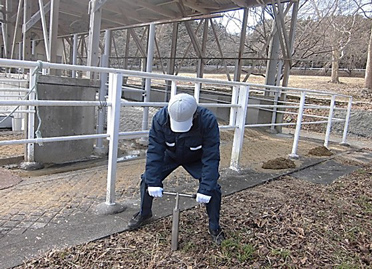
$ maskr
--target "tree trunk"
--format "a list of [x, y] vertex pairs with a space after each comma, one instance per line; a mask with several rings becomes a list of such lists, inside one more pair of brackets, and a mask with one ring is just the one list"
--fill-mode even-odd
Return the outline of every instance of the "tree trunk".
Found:
[[332, 52], [332, 65], [331, 82], [334, 83], [339, 83], [339, 66], [340, 56], [340, 52], [338, 48], [334, 48]]
[[365, 87], [371, 90], [372, 90], [372, 26], [371, 29], [371, 33], [369, 41], [368, 49], [368, 53], [366, 69], [365, 74]]

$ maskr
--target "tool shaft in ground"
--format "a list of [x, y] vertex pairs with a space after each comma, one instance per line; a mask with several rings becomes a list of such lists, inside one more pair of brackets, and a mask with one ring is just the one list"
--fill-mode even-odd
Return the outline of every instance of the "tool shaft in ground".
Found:
[[172, 235], [171, 250], [175, 251], [176, 250], [178, 249], [178, 240], [179, 230], [179, 226], [180, 210], [175, 208], [173, 211], [172, 229]]

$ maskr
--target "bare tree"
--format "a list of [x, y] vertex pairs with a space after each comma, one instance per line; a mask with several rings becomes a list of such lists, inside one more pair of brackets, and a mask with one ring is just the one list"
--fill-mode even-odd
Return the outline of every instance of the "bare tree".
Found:
[[371, 33], [369, 41], [368, 50], [368, 54], [366, 67], [365, 78], [365, 87], [369, 89], [370, 90], [372, 90], [372, 26], [371, 28]]
[[345, 51], [353, 37], [353, 34], [356, 30], [356, 21], [358, 16], [359, 6], [356, 4], [363, 0], [344, 1], [346, 0], [325, 0], [327, 1], [312, 0], [311, 2], [319, 19], [325, 20], [329, 27], [328, 34], [328, 40], [327, 42], [331, 48], [332, 54], [331, 67], [332, 65], [331, 82], [335, 83], [339, 83], [339, 68], [341, 59], [345, 56]]
[[[372, 23], [371, 25], [370, 36], [368, 45], [368, 49], [367, 53], [368, 53], [366, 66], [365, 77], [365, 87], [370, 90], [372, 90]], [[367, 3], [361, 4], [358, 0], [354, 0], [355, 3], [364, 15], [366, 17], [370, 19], [371, 21], [372, 17], [372, 16], [367, 14], [369, 13], [367, 12], [371, 13], [370, 7], [371, 3]], [[367, 8], [369, 8], [369, 11], [367, 11]]]

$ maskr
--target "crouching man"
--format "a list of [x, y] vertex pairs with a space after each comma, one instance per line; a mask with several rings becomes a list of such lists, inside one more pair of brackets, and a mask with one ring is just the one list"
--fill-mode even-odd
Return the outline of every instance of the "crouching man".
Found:
[[206, 204], [206, 209], [209, 219], [209, 232], [214, 242], [220, 245], [224, 238], [224, 234], [219, 224], [221, 203], [221, 188], [218, 183], [219, 173], [220, 151], [219, 152], [220, 141], [219, 130], [217, 120], [213, 113], [207, 109], [199, 106], [193, 96], [186, 94], [178, 94], [171, 98], [168, 105], [158, 111], [153, 118], [151, 128], [149, 134], [149, 142], [147, 151], [145, 172], [141, 176], [140, 192], [141, 194], [141, 202], [140, 211], [129, 221], [128, 228], [132, 230], [136, 229], [149, 220], [152, 216], [152, 203], [154, 197], [162, 197], [163, 187], [162, 181], [173, 171], [178, 167], [181, 166], [194, 178], [199, 180], [199, 187], [197, 192], [196, 201], [199, 203]]

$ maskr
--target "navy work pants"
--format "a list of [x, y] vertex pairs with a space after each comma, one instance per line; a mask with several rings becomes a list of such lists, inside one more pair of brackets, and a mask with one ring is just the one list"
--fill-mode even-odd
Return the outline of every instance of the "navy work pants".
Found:
[[[206, 205], [206, 209], [209, 219], [209, 230], [216, 230], [220, 228], [219, 223], [221, 203], [221, 188], [218, 183], [216, 188], [212, 193], [210, 202]], [[153, 197], [150, 196], [147, 191], [146, 176], [146, 172], [141, 175], [141, 183], [140, 187], [141, 197], [141, 215], [146, 216], [152, 212], [152, 207]], [[182, 166], [196, 179], [200, 180], [201, 178], [202, 166], [201, 162], [192, 162], [194, 163], [183, 164]], [[164, 167], [161, 177], [162, 181], [173, 171], [180, 165], [176, 163], [171, 162], [171, 163], [168, 162]]]

